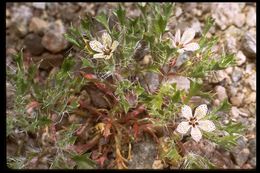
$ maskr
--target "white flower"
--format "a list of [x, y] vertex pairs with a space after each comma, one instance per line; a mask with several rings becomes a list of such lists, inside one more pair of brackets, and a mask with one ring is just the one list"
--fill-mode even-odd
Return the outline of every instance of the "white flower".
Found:
[[182, 134], [186, 134], [189, 130], [191, 127], [191, 137], [197, 142], [202, 138], [202, 134], [200, 130], [201, 129], [208, 132], [215, 130], [215, 126], [213, 122], [209, 120], [201, 120], [207, 113], [207, 106], [206, 104], [202, 104], [196, 108], [194, 116], [192, 115], [192, 111], [190, 107], [186, 105], [185, 104], [182, 108], [182, 116], [185, 117], [188, 121], [181, 122], [177, 127], [177, 131]]
[[169, 34], [171, 38], [173, 47], [176, 48], [178, 48], [178, 53], [182, 53], [186, 51], [194, 51], [198, 49], [199, 49], [199, 44], [194, 42], [190, 43], [191, 41], [195, 36], [195, 31], [193, 29], [189, 28], [187, 29], [186, 29], [181, 38], [181, 34], [179, 28], [176, 32], [175, 37], [170, 33]]
[[112, 43], [112, 39], [110, 35], [106, 32], [102, 34], [102, 38], [101, 39], [102, 43], [96, 40], [90, 41], [89, 44], [90, 48], [96, 52], [98, 52], [93, 55], [93, 58], [99, 58], [110, 59], [113, 54], [113, 53], [116, 49], [119, 44], [119, 42], [117, 41], [113, 41]]

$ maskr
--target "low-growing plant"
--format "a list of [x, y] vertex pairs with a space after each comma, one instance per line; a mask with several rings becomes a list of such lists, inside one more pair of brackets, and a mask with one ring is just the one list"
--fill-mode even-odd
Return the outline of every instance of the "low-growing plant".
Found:
[[[204, 138], [228, 150], [235, 146], [237, 138], [241, 136], [243, 129], [241, 124], [231, 123], [224, 125], [220, 120], [219, 112], [227, 112], [230, 106], [227, 100], [223, 101], [218, 107], [211, 107], [210, 103], [214, 98], [213, 93], [204, 90], [203, 78], [211, 72], [224, 69], [234, 64], [234, 56], [223, 52], [221, 56], [212, 51], [212, 47], [218, 44], [217, 37], [208, 38], [207, 34], [214, 21], [208, 18], [200, 38], [194, 39], [195, 31], [190, 28], [174, 32], [168, 29], [169, 20], [173, 17], [174, 3], [137, 3], [136, 7], [141, 11], [141, 15], [135, 18], [127, 17], [127, 11], [123, 8], [123, 4], [119, 4], [117, 9], [111, 14], [102, 13], [93, 18], [88, 16], [81, 18], [81, 27], [71, 27], [65, 37], [75, 46], [75, 50], [81, 51], [81, 68], [74, 69], [77, 57], [66, 57], [60, 69], [53, 69], [46, 80], [42, 82], [37, 79], [38, 64], [25, 67], [23, 63], [23, 57], [22, 52], [16, 56], [17, 70], [14, 75], [10, 73], [8, 77], [15, 86], [16, 90], [14, 109], [14, 115], [7, 115], [7, 137], [14, 138], [15, 129], [25, 133], [38, 133], [41, 147], [52, 146], [56, 153], [49, 164], [49, 168], [75, 168], [80, 169], [99, 168], [127, 168], [131, 155], [132, 145], [142, 139], [144, 135], [149, 134], [158, 144], [162, 146], [161, 139], [168, 138], [163, 143], [163, 147], [159, 156], [164, 162], [179, 168], [215, 168], [214, 164], [208, 159], [193, 153], [183, 154], [185, 149], [182, 144], [189, 140], [194, 140], [198, 142]], [[102, 98], [106, 106], [98, 106], [93, 103], [93, 99], [99, 99], [91, 96], [90, 89], [100, 93], [95, 96]], [[199, 105], [191, 100], [195, 95], [210, 101]], [[15, 168], [19, 167], [20, 163], [12, 164], [16, 159], [9, 158], [8, 165]], [[179, 83], [183, 80], [187, 81], [184, 89]], [[167, 129], [167, 133], [159, 133], [162, 129]]]

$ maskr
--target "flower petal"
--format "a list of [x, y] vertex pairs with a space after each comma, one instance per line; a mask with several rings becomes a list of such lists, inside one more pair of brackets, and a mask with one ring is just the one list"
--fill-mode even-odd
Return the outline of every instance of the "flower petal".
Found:
[[207, 110], [207, 105], [205, 104], [203, 104], [199, 106], [195, 109], [194, 117], [195, 117], [199, 120], [203, 118], [207, 113], [208, 109]]
[[200, 128], [205, 131], [210, 132], [215, 130], [216, 128], [213, 122], [209, 120], [201, 120], [203, 121], [198, 121], [199, 125], [198, 124], [199, 128]]
[[178, 130], [176, 131], [182, 134], [186, 134], [190, 128], [191, 127], [188, 122], [182, 122], [177, 126], [176, 130]]
[[181, 39], [180, 38], [180, 30], [179, 28], [176, 32], [175, 37], [175, 43], [179, 43]]
[[113, 54], [111, 52], [109, 55], [105, 55], [105, 58], [106, 60], [111, 58]]
[[181, 42], [182, 44], [186, 44], [191, 41], [194, 37], [195, 35], [195, 31], [193, 29], [189, 28], [190, 29], [186, 29], [183, 34], [181, 38]]
[[102, 34], [102, 41], [104, 45], [104, 46], [109, 47], [111, 47], [112, 41], [112, 39], [110, 35], [106, 32]]
[[94, 41], [90, 41], [89, 44], [90, 48], [95, 51], [101, 53], [103, 48], [103, 45], [99, 42], [96, 40], [92, 40]]
[[202, 138], [202, 134], [199, 129], [198, 127], [192, 127], [191, 132], [191, 137], [197, 142]]
[[183, 106], [181, 112], [182, 110], [182, 116], [186, 118], [188, 121], [192, 116], [192, 111], [190, 107], [186, 105]]
[[119, 44], [119, 42], [118, 41], [114, 41], [111, 47], [111, 52], [114, 52]]
[[199, 49], [199, 44], [195, 43], [190, 43], [186, 45], [185, 45], [183, 49], [187, 51], [194, 51], [198, 49]]
[[105, 57], [107, 56], [102, 53], [97, 53], [99, 54], [94, 54], [93, 57], [94, 59], [107, 58]]

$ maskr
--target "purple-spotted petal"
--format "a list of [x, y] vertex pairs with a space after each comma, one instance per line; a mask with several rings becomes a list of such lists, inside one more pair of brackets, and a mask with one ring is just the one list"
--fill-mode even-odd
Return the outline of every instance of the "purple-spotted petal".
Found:
[[202, 134], [198, 127], [194, 126], [196, 127], [192, 127], [191, 132], [191, 137], [197, 142], [199, 142], [202, 137]]
[[190, 128], [191, 127], [188, 122], [182, 122], [177, 126], [176, 131], [182, 134], [186, 134]]
[[182, 111], [182, 116], [186, 118], [188, 121], [192, 116], [192, 111], [190, 107], [186, 105], [185, 104], [182, 108], [181, 113]]
[[94, 59], [107, 58], [105, 57], [107, 56], [102, 53], [97, 53], [99, 54], [94, 54], [93, 57]]
[[186, 44], [190, 42], [195, 36], [195, 31], [193, 29], [189, 28], [190, 29], [186, 29], [183, 34], [181, 38], [181, 42], [182, 44]]
[[96, 40], [92, 40], [94, 41], [90, 41], [89, 44], [90, 48], [95, 51], [100, 53], [104, 51], [101, 50], [103, 49], [103, 45], [99, 42]]
[[102, 41], [104, 45], [104, 46], [109, 47], [111, 47], [112, 41], [112, 39], [110, 35], [106, 32], [102, 34]]
[[199, 44], [195, 43], [188, 43], [190, 44], [186, 44], [183, 49], [187, 51], [194, 51], [199, 49]]
[[195, 117], [199, 120], [203, 118], [205, 116], [206, 116], [208, 109], [207, 110], [207, 105], [205, 104], [203, 104], [199, 106], [195, 109], [194, 117]]
[[209, 120], [202, 120], [197, 122], [200, 124], [198, 124], [199, 128], [205, 131], [210, 132], [215, 130], [216, 128], [213, 122]]

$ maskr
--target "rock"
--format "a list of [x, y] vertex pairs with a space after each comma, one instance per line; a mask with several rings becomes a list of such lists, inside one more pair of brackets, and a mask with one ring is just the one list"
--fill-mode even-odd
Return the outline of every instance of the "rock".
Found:
[[233, 71], [233, 67], [229, 67], [225, 69], [225, 71], [227, 74], [231, 74]]
[[255, 72], [251, 74], [245, 81], [246, 85], [247, 83], [253, 91], [256, 91], [256, 73]]
[[221, 101], [222, 101], [227, 98], [227, 95], [226, 90], [223, 86], [217, 85], [215, 88], [215, 90], [217, 94], [218, 99]]
[[247, 96], [244, 98], [244, 102], [245, 104], [249, 104], [255, 102], [256, 102], [256, 92], [253, 92], [251, 93]]
[[254, 63], [249, 63], [247, 64], [246, 65], [245, 73], [247, 74], [250, 74], [254, 73], [256, 68], [256, 64]]
[[252, 139], [250, 139], [248, 143], [249, 145], [248, 144], [249, 149], [251, 152], [250, 153], [252, 157], [255, 157], [256, 155], [256, 139], [254, 138]]
[[242, 40], [242, 49], [244, 54], [249, 58], [256, 58], [256, 36], [254, 36], [250, 33], [246, 32]]
[[240, 115], [244, 117], [248, 117], [248, 114], [242, 111], [236, 107], [234, 106], [232, 106], [231, 110], [231, 114], [233, 117], [234, 118], [240, 117], [238, 116]]
[[241, 105], [244, 98], [244, 94], [242, 93], [238, 93], [237, 96], [231, 97], [230, 102], [231, 100], [232, 105], [239, 107]]
[[148, 138], [145, 138], [143, 141], [136, 143], [133, 144], [132, 157], [131, 161], [129, 161], [129, 165], [128, 168], [131, 169], [151, 169], [157, 154], [157, 148], [155, 142]]
[[54, 67], [57, 67], [61, 65], [63, 61], [63, 55], [59, 54], [52, 54], [45, 52], [47, 53], [44, 53], [40, 56], [33, 56], [32, 58], [34, 62], [38, 62], [42, 60], [41, 65], [40, 63], [40, 68], [43, 69], [48, 70]]
[[65, 29], [62, 22], [59, 20], [54, 23], [54, 24], [50, 26], [48, 31], [47, 31], [42, 39], [42, 44], [45, 48], [53, 53], [57, 53], [67, 48], [68, 44], [67, 40], [64, 38], [63, 34], [65, 33]]
[[44, 48], [41, 43], [41, 39], [42, 40], [40, 36], [36, 34], [32, 33], [33, 34], [28, 34], [25, 38], [24, 43], [26, 47], [27, 51], [28, 49], [29, 51], [32, 55], [36, 55], [36, 56], [41, 54], [42, 52], [43, 54]]
[[246, 57], [243, 53], [242, 51], [238, 51], [238, 52], [235, 57], [236, 58], [236, 62], [238, 66], [239, 66], [243, 65], [246, 61]]
[[30, 24], [29, 25], [29, 31], [35, 32], [36, 33], [44, 31], [44, 28], [45, 30], [48, 26], [48, 23], [45, 21], [37, 17], [33, 17], [31, 20]]
[[[241, 12], [243, 5], [243, 3], [212, 3], [211, 9], [212, 13], [212, 17], [214, 18], [216, 23], [220, 28], [222, 30], [226, 29], [229, 26], [233, 24], [234, 24], [238, 27], [242, 27], [244, 25], [245, 21], [245, 14]], [[237, 17], [234, 17], [235, 16]]]
[[34, 2], [33, 1], [32, 6], [38, 9], [44, 10], [46, 5], [46, 3], [44, 2]]
[[242, 148], [244, 149], [234, 152], [232, 152], [233, 155], [236, 162], [239, 166], [241, 166], [248, 160], [250, 152], [248, 148]]
[[256, 157], [253, 157], [253, 158], [249, 160], [249, 164], [251, 164], [251, 166], [255, 168], [256, 166]]
[[22, 37], [27, 34], [28, 30], [28, 23], [33, 15], [32, 12], [32, 10], [28, 7], [24, 5], [22, 5], [18, 7], [13, 7], [12, 18], [11, 20], [14, 26], [15, 33], [19, 36]]
[[248, 7], [248, 10], [246, 14], [246, 24], [250, 27], [255, 27], [256, 25], [256, 8], [254, 7]]
[[178, 18], [183, 12], [182, 8], [178, 7], [176, 7], [175, 14], [176, 17]]
[[[145, 79], [142, 80], [142, 78], [140, 82], [141, 84], [145, 89], [150, 91], [151, 92], [155, 92], [159, 86], [159, 75], [155, 73], [149, 72], [145, 74]], [[149, 87], [149, 88], [148, 90], [147, 83]]]
[[214, 72], [213, 76], [209, 77], [208, 80], [212, 83], [217, 83], [221, 82], [225, 79], [228, 80], [229, 78], [228, 74], [223, 70], [219, 70], [215, 72]]
[[152, 168], [155, 169], [163, 169], [163, 165], [162, 160], [155, 160], [153, 163]]
[[227, 37], [226, 40], [226, 44], [227, 52], [232, 53], [238, 52], [237, 51], [237, 41], [235, 37], [231, 36], [229, 37]]
[[230, 96], [235, 96], [237, 94], [238, 90], [238, 88], [236, 86], [230, 85], [228, 89], [228, 92], [232, 95]]
[[189, 79], [183, 76], [177, 76], [173, 75], [175, 76], [168, 76], [168, 80], [165, 82], [171, 84], [176, 83], [176, 85], [177, 89], [181, 90], [185, 90], [187, 93], [190, 88], [190, 81], [188, 80]]
[[243, 74], [243, 70], [241, 68], [235, 67], [231, 76], [232, 80], [235, 82], [237, 82], [241, 79]]
[[191, 28], [195, 31], [196, 35], [197, 36], [201, 36], [202, 32], [201, 24], [198, 19], [195, 18], [191, 23], [192, 23]]

